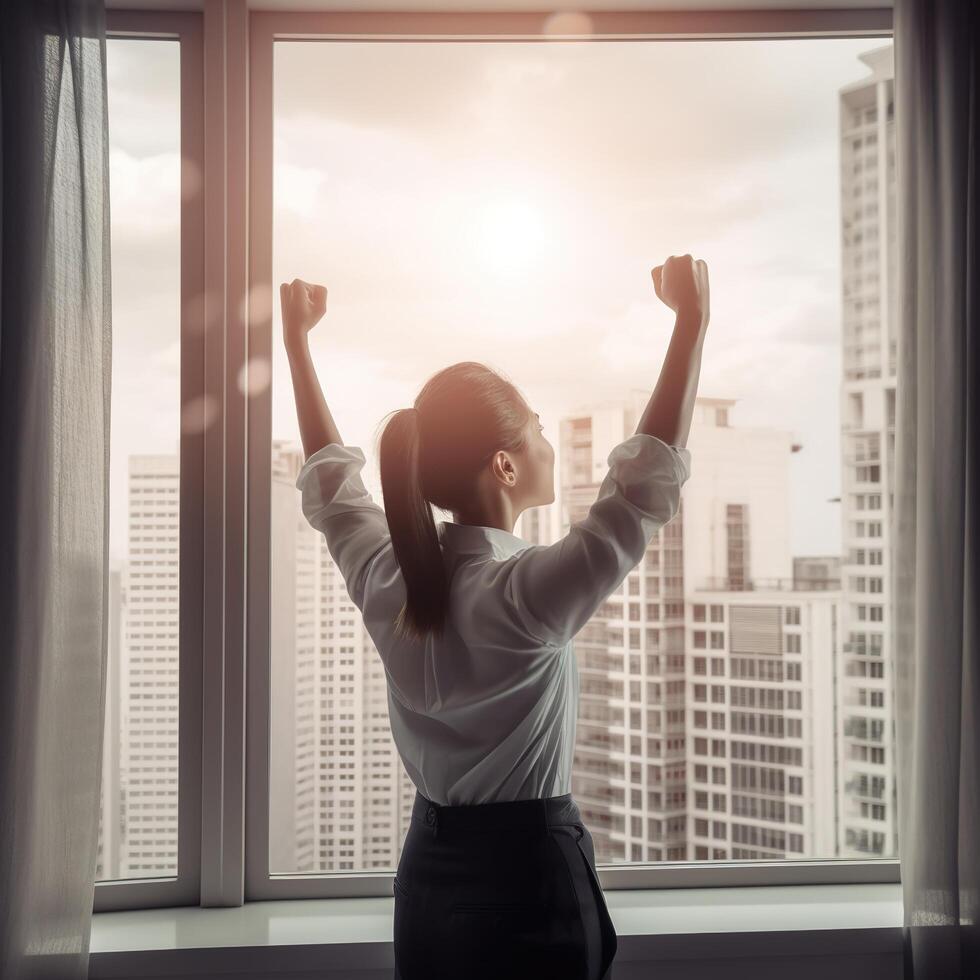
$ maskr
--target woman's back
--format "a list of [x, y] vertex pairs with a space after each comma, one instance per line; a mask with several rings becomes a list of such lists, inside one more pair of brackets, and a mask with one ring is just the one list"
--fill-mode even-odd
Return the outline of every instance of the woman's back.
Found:
[[297, 478], [306, 518], [323, 534], [387, 671], [390, 729], [407, 772], [426, 798], [449, 806], [548, 797], [569, 793], [579, 688], [571, 640], [642, 557], [653, 535], [676, 514], [682, 485], [690, 475], [690, 452], [645, 434], [635, 434], [616, 446], [608, 456], [609, 471], [587, 516], [554, 545], [535, 546], [500, 528], [442, 522], [437, 526], [449, 584], [449, 610], [443, 632], [416, 641], [396, 634], [394, 622], [405, 600], [405, 587], [392, 547], [383, 510], [370, 498], [359, 475], [366, 459], [358, 447], [328, 444], [308, 459]]

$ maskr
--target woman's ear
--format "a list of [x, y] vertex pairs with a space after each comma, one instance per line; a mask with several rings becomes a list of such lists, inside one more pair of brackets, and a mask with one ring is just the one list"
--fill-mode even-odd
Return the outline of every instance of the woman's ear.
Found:
[[510, 456], [506, 451], [501, 450], [493, 457], [493, 471], [496, 477], [504, 482], [507, 486], [513, 486], [516, 484], [517, 476], [513, 461]]

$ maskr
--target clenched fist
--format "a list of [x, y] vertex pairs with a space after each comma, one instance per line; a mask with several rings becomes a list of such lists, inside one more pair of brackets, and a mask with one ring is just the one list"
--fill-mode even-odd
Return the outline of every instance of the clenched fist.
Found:
[[651, 273], [657, 297], [680, 316], [689, 316], [703, 327], [709, 322], [709, 284], [707, 264], [702, 260], [693, 260], [690, 254], [679, 256], [670, 256], [663, 265], [655, 267]]
[[313, 284], [295, 278], [290, 284], [280, 284], [280, 292], [284, 340], [287, 346], [292, 343], [302, 341], [310, 330], [325, 314], [327, 299], [327, 288], [321, 285]]

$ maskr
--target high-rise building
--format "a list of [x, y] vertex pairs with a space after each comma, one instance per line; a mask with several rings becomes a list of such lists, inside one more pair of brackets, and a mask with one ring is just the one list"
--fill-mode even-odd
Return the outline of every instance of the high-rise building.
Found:
[[269, 857], [271, 873], [309, 872], [316, 868], [317, 764], [319, 750], [317, 729], [319, 621], [317, 601], [320, 551], [316, 532], [302, 515], [294, 482], [303, 461], [302, 450], [274, 439], [270, 496], [270, 722], [269, 771], [270, 813]]
[[895, 856], [898, 830], [895, 773], [895, 714], [893, 657], [887, 628], [892, 589], [888, 575], [893, 496], [896, 359], [895, 302], [895, 256], [896, 224], [893, 48], [889, 45], [860, 56], [872, 74], [839, 92], [840, 109], [843, 339], [841, 401], [842, 493], [842, 616], [844, 628], [842, 715], [843, 737], [842, 751], [843, 789], [841, 796], [842, 856]]
[[[686, 793], [685, 780], [683, 519], [680, 515], [653, 537], [643, 558], [573, 640], [581, 685], [571, 789], [592, 832], [598, 862], [682, 860], [686, 857]], [[592, 406], [560, 420], [560, 490], [557, 501], [561, 534], [586, 516], [607, 471], [609, 451], [634, 432], [647, 395], [633, 391], [623, 402]]]
[[[394, 866], [410, 819], [414, 790], [390, 736], [384, 668], [323, 539], [304, 519], [294, 482], [304, 459], [300, 448], [276, 440], [273, 453], [271, 499], [272, 572], [271, 621], [270, 869], [275, 874]], [[129, 545], [126, 566], [110, 573], [110, 625], [98, 877], [111, 879], [176, 873], [177, 858], [179, 465], [175, 454], [129, 457]]]
[[99, 832], [96, 873], [96, 880], [114, 880], [120, 878], [120, 843], [121, 821], [120, 771], [121, 725], [121, 675], [123, 633], [126, 627], [122, 585], [126, 568], [111, 565], [108, 578], [108, 642], [101, 786]]
[[[828, 589], [828, 562], [822, 562], [821, 589], [800, 589], [790, 547], [790, 460], [800, 447], [789, 431], [732, 425], [733, 399], [698, 397], [688, 441], [693, 471], [683, 490], [679, 514], [653, 538], [645, 556], [574, 640], [580, 675], [580, 703], [572, 788], [594, 835], [599, 861], [651, 861], [836, 856], [837, 677], [840, 651], [839, 594]], [[608, 451], [632, 433], [649, 395], [635, 391], [622, 403], [592, 407], [561, 420], [561, 524], [563, 532], [586, 515], [608, 466]]]
[[791, 455], [802, 448], [791, 432], [772, 427], [748, 427], [732, 425], [733, 399], [697, 398], [691, 431], [692, 475], [684, 489], [684, 569], [687, 597], [687, 709], [689, 808], [689, 859], [836, 857], [836, 676], [840, 652], [838, 592], [810, 592], [797, 578], [791, 550]]
[[394, 867], [409, 823], [415, 790], [390, 735], [385, 668], [322, 536], [304, 518], [295, 482], [304, 458], [301, 448], [276, 439], [273, 444], [271, 645], [270, 868], [273, 873], [333, 871]]
[[118, 745], [119, 771], [119, 877], [141, 877], [177, 873], [179, 670], [179, 463], [177, 455], [134, 455], [129, 458], [128, 554], [124, 577], [122, 603], [125, 607], [119, 663], [119, 701], [120, 709]]

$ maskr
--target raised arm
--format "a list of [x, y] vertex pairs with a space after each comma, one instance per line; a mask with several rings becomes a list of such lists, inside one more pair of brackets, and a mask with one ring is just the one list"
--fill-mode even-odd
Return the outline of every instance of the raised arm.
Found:
[[364, 452], [357, 446], [345, 447], [322, 393], [309, 350], [308, 333], [325, 313], [327, 294], [325, 287], [297, 280], [280, 286], [284, 340], [289, 360], [298, 418], [306, 459], [296, 478], [296, 486], [302, 493], [301, 504], [303, 513], [310, 525], [323, 533], [331, 555], [346, 582], [349, 595], [363, 613], [367, 594], [367, 575], [373, 559], [390, 539], [385, 512], [372, 498], [366, 489], [360, 474], [365, 462]]
[[286, 348], [291, 374], [298, 419], [305, 455], [307, 459], [324, 446], [332, 444], [343, 445], [339, 432], [327, 405], [313, 364], [308, 341], [309, 332], [325, 313], [327, 297], [326, 287], [295, 279], [289, 284], [283, 283], [280, 287], [284, 343]]
[[540, 643], [557, 649], [563, 647], [585, 624], [643, 556], [654, 534], [677, 514], [682, 486], [690, 476], [690, 453], [686, 447], [700, 371], [701, 350], [708, 321], [708, 278], [706, 264], [686, 256], [672, 257], [652, 271], [657, 296], [678, 314], [659, 380], [634, 434], [612, 449], [608, 457], [609, 470], [587, 515], [554, 544], [526, 549], [504, 567], [506, 596], [524, 630]]
[[709, 317], [709, 287], [707, 266], [703, 260], [694, 261], [689, 254], [668, 257], [664, 265], [653, 268], [652, 276], [657, 296], [676, 313], [675, 325], [657, 384], [639, 421], [635, 432], [655, 436], [670, 445], [686, 446], [692, 418], [700, 371], [702, 348]]

